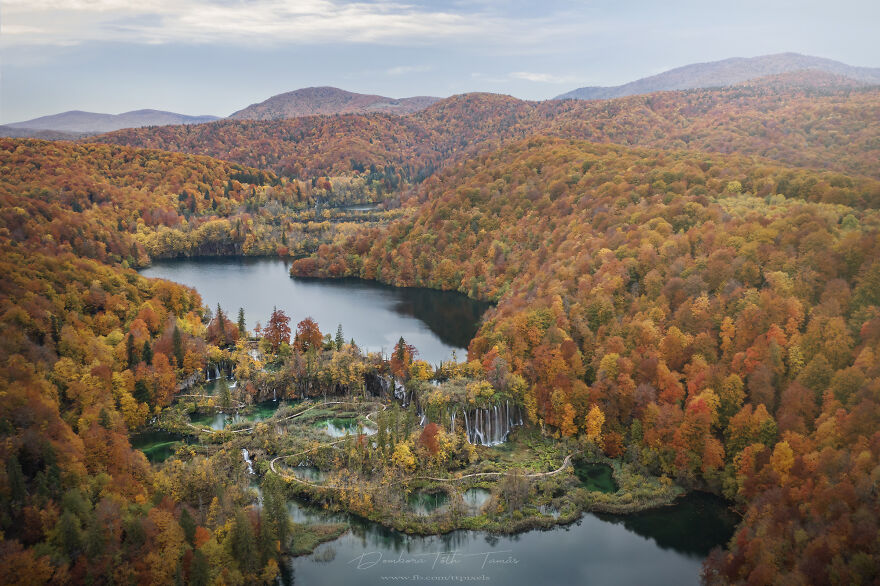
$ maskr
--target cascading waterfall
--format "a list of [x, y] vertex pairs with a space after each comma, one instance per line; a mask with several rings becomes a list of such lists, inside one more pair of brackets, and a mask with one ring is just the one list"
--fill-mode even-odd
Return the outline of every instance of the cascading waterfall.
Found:
[[207, 366], [205, 373], [205, 378], [206, 382], [220, 378], [219, 377], [219, 369], [217, 365], [212, 363]]
[[394, 390], [393, 393], [395, 398], [401, 401], [403, 407], [405, 408], [408, 403], [407, 399], [407, 395], [405, 386], [392, 379], [391, 384]]
[[253, 475], [254, 471], [252, 466], [252, 462], [249, 456], [249, 452], [246, 448], [242, 448], [242, 455], [244, 460], [247, 465], [249, 474]]
[[205, 382], [210, 382], [219, 379], [221, 375], [230, 380], [234, 379], [233, 365], [225, 360], [220, 363], [209, 363], [205, 368]]
[[397, 398], [396, 388], [392, 380], [385, 376], [379, 375], [365, 375], [365, 382], [369, 391], [375, 396], [381, 396], [383, 397], [389, 394]]
[[[509, 402], [505, 401], [503, 405], [496, 404], [491, 407], [472, 409], [469, 414], [468, 410], [463, 410], [464, 414], [466, 435], [468, 443], [490, 446], [497, 445], [505, 442], [513, 427], [517, 425], [522, 425], [522, 416], [520, 408], [516, 405], [512, 411]], [[455, 418], [453, 412], [452, 419], [452, 430], [454, 433]]]

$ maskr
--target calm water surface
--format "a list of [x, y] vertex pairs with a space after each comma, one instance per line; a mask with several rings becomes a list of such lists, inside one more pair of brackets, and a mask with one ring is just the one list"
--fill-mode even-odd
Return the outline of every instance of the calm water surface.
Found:
[[[720, 499], [698, 494], [686, 497], [676, 505], [657, 511], [622, 517], [585, 515], [576, 524], [544, 531], [532, 531], [512, 536], [497, 536], [477, 531], [458, 531], [442, 536], [410, 536], [355, 518], [350, 518], [351, 531], [335, 541], [319, 546], [314, 555], [292, 559], [285, 582], [304, 585], [370, 584], [475, 583], [520, 586], [562, 584], [581, 585], [675, 585], [698, 584], [703, 559], [712, 547], [724, 544], [732, 535], [735, 518], [731, 517]], [[319, 522], [326, 513], [310, 513], [307, 506], [297, 505], [295, 518], [300, 522]], [[671, 541], [667, 537], [670, 519], [679, 536]], [[711, 526], [711, 531], [699, 531], [700, 525]], [[333, 521], [344, 521], [338, 515]]]
[[450, 358], [454, 350], [459, 360], [466, 359], [467, 345], [476, 332], [480, 317], [489, 306], [458, 293], [424, 289], [396, 288], [362, 280], [302, 279], [288, 276], [289, 263], [279, 259], [255, 259], [222, 257], [160, 261], [140, 272], [145, 276], [169, 279], [198, 289], [204, 302], [214, 310], [218, 302], [234, 321], [239, 307], [244, 308], [248, 328], [253, 329], [258, 321], [265, 326], [275, 305], [291, 318], [291, 330], [301, 320], [310, 315], [317, 321], [322, 332], [335, 335], [338, 325], [342, 324], [346, 340], [353, 339], [363, 349], [390, 353], [401, 336], [417, 348], [420, 358], [435, 364]]
[[216, 431], [220, 431], [231, 425], [243, 422], [250, 422], [255, 423], [263, 421], [272, 417], [279, 407], [285, 403], [282, 402], [268, 401], [257, 404], [252, 412], [248, 413], [241, 413], [237, 411], [228, 412], [204, 413], [194, 413], [189, 416], [192, 423], [208, 427]]

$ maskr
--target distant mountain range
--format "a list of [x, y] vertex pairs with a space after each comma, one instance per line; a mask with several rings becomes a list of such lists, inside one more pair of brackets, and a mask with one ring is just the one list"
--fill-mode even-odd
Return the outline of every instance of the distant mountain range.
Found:
[[143, 109], [115, 115], [74, 110], [58, 114], [40, 117], [35, 119], [0, 126], [0, 136], [48, 138], [76, 138], [84, 135], [97, 134], [127, 128], [187, 124], [198, 124], [219, 119], [215, 116], [190, 116], [171, 112], [148, 109]]
[[[408, 114], [422, 110], [441, 99], [437, 97], [421, 96], [398, 99], [382, 96], [355, 93], [332, 87], [309, 87], [274, 96], [262, 102], [233, 113], [229, 118], [237, 120], [272, 120], [317, 115], [381, 112], [396, 114]], [[70, 140], [127, 128], [204, 123], [222, 119], [216, 116], [192, 116], [157, 110], [139, 110], [116, 115], [78, 111], [71, 111], [0, 126], [0, 136], [13, 137], [30, 137], [51, 140], [63, 139]]]
[[[583, 87], [558, 96], [553, 99], [607, 99], [662, 91], [731, 86], [746, 82], [789, 87], [849, 87], [880, 84], [880, 68], [855, 67], [832, 60], [793, 53], [783, 53], [751, 58], [733, 58], [714, 62], [689, 65], [615, 87]], [[420, 96], [397, 99], [383, 96], [355, 93], [327, 86], [304, 88], [274, 96], [229, 115], [229, 120], [282, 120], [317, 115], [350, 114], [378, 112], [403, 115], [421, 111], [443, 99], [438, 97]], [[0, 136], [54, 139], [73, 139], [128, 128], [204, 123], [221, 119], [214, 116], [190, 116], [158, 110], [139, 110], [116, 115], [73, 111], [0, 126]]]
[[239, 120], [271, 120], [293, 118], [314, 115], [322, 115], [379, 112], [398, 114], [406, 114], [419, 111], [442, 99], [437, 97], [421, 96], [397, 99], [376, 95], [359, 94], [332, 87], [309, 87], [277, 95], [257, 104], [254, 104], [232, 114], [229, 118]]
[[591, 86], [579, 88], [556, 97], [555, 99], [606, 99], [662, 91], [731, 86], [745, 81], [768, 76], [806, 70], [815, 70], [847, 78], [867, 85], [880, 84], [880, 68], [855, 67], [833, 60], [792, 53], [784, 53], [750, 58], [732, 58], [714, 62], [687, 65], [618, 86], [607, 87]]

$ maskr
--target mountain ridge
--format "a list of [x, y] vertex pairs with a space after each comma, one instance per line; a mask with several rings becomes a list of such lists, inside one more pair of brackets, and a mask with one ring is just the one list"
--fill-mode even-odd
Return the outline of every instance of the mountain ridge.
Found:
[[616, 86], [585, 86], [559, 95], [552, 99], [605, 99], [657, 92], [729, 86], [764, 77], [806, 70], [814, 70], [841, 76], [869, 85], [880, 84], [880, 68], [857, 67], [825, 58], [808, 56], [790, 52], [748, 58], [736, 57], [718, 61], [689, 64]]
[[[80, 110], [72, 110], [0, 126], [0, 134], [18, 136], [31, 136], [38, 137], [40, 132], [50, 132], [80, 135], [96, 134], [128, 128], [134, 128], [148, 126], [160, 126], [176, 124], [199, 124], [219, 119], [219, 117], [208, 115], [191, 116], [173, 112], [151, 109], [140, 109], [116, 114], [99, 113]], [[26, 132], [31, 134], [21, 134]]]
[[[202, 154], [269, 169], [294, 178], [352, 173], [362, 169], [393, 167], [411, 178], [421, 177], [454, 158], [473, 155], [477, 150], [533, 134], [642, 146], [741, 153], [768, 157], [788, 164], [877, 176], [875, 152], [876, 138], [877, 98], [880, 88], [825, 87], [763, 81], [746, 85], [624, 97], [606, 101], [558, 100], [528, 102], [500, 94], [474, 93], [451, 96], [415, 114], [400, 116], [385, 113], [314, 116], [280, 120], [244, 121], [227, 119], [191, 128], [169, 126], [153, 129], [128, 129], [95, 137], [89, 141]], [[720, 111], [724, 112], [724, 128], [719, 127]], [[784, 133], [780, 121], [787, 120]]]
[[329, 86], [302, 88], [276, 95], [232, 113], [229, 118], [235, 120], [272, 120], [302, 117], [304, 116], [380, 112], [387, 112], [397, 114], [407, 114], [419, 111], [442, 99], [430, 96], [417, 96], [397, 99], [378, 95], [356, 93]]

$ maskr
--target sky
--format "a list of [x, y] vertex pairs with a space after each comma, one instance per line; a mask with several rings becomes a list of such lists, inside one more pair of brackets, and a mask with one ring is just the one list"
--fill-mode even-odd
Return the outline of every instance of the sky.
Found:
[[880, 67], [880, 44], [876, 40], [880, 2], [870, 1], [687, 0], [683, 1], [572, 0], [399, 0], [3, 0], [0, 6], [0, 124], [71, 110], [117, 113], [144, 108], [223, 116], [276, 94], [304, 87], [328, 85], [358, 92], [398, 97], [417, 95], [447, 96], [472, 91], [503, 93], [526, 99], [545, 99], [585, 85], [616, 85], [686, 64], [791, 51], [834, 59], [856, 66]]

